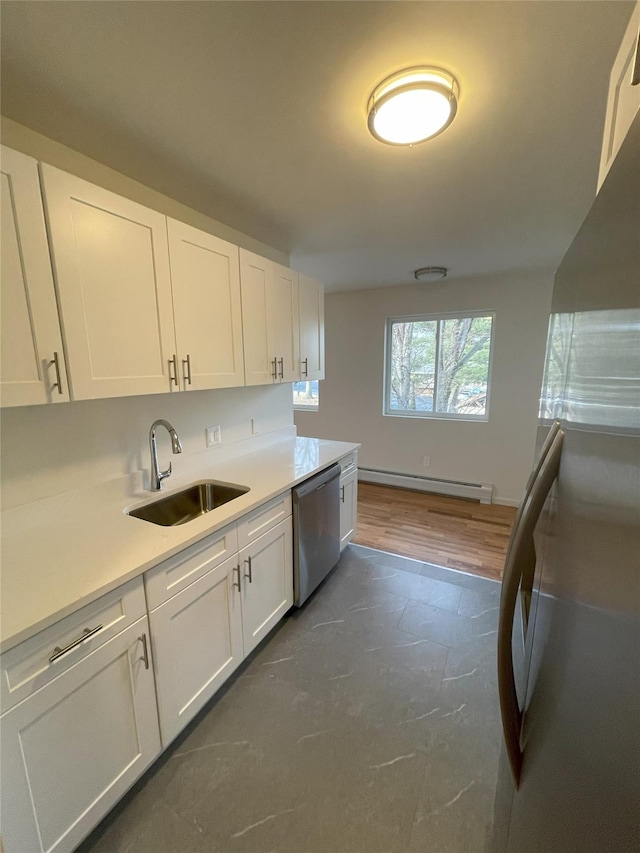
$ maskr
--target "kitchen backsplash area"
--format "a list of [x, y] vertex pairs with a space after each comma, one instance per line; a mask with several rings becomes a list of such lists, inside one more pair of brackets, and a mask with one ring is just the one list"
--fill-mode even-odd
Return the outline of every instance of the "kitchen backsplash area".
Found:
[[93, 484], [149, 469], [148, 433], [152, 422], [159, 417], [169, 420], [178, 432], [183, 446], [183, 456], [171, 456], [168, 436], [158, 435], [159, 454], [164, 468], [170, 460], [177, 472], [185, 456], [206, 451], [206, 427], [221, 426], [222, 447], [252, 437], [252, 430], [261, 435], [293, 425], [291, 384], [271, 386], [244, 387], [174, 394], [153, 395], [73, 402], [54, 406], [31, 406], [2, 410], [1, 462], [3, 482], [2, 503], [3, 510]]

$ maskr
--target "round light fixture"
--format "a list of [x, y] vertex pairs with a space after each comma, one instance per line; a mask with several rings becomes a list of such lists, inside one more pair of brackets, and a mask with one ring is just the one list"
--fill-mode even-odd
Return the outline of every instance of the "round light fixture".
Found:
[[419, 281], [431, 281], [431, 282], [443, 279], [447, 276], [448, 270], [446, 267], [436, 266], [430, 266], [414, 270], [414, 278]]
[[370, 97], [368, 107], [368, 127], [374, 137], [385, 143], [400, 146], [410, 146], [434, 137], [449, 126], [456, 114], [459, 89], [457, 81], [449, 72], [433, 67], [421, 66], [406, 69], [395, 73], [386, 78], [375, 88]]

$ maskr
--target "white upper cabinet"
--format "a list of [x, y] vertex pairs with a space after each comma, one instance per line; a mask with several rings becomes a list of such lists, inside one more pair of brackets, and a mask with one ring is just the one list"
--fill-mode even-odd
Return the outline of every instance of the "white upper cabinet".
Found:
[[274, 264], [272, 289], [267, 308], [267, 319], [271, 352], [276, 358], [278, 379], [282, 382], [293, 382], [300, 378], [299, 354], [298, 273], [278, 264]]
[[41, 165], [43, 186], [54, 268], [63, 325], [72, 395], [75, 400], [168, 392], [172, 384], [170, 365], [176, 353], [166, 225], [165, 216], [48, 165]]
[[1, 349], [0, 372], [2, 406], [28, 405], [69, 400], [65, 363], [40, 191], [37, 162], [27, 156], [2, 146], [1, 177]]
[[636, 3], [611, 72], [598, 183], [599, 190], [640, 106], [640, 3]]
[[298, 286], [298, 274], [285, 267], [240, 248], [240, 263], [245, 363], [245, 384], [250, 385], [296, 381], [299, 377]]
[[239, 258], [239, 248], [210, 234], [169, 218], [168, 232], [177, 352], [180, 369], [180, 380], [182, 388], [198, 390], [244, 385], [244, 373]]
[[[18, 405], [288, 382], [301, 378], [298, 273], [58, 169], [37, 161], [3, 148], [2, 175], [2, 405]], [[305, 285], [303, 338], [309, 379], [323, 375], [323, 339], [322, 299], [316, 283]]]
[[249, 386], [272, 383], [276, 378], [276, 371], [274, 357], [270, 355], [270, 346], [267, 327], [267, 308], [273, 272], [273, 262], [240, 248], [240, 264], [245, 371], [245, 384]]
[[298, 279], [299, 299], [300, 379], [319, 380], [324, 379], [325, 372], [324, 367], [324, 288], [321, 283], [300, 273]]

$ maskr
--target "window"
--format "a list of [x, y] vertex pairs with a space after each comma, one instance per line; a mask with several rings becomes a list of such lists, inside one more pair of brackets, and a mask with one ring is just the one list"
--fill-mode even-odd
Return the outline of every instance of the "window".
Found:
[[389, 319], [386, 327], [385, 380], [385, 415], [420, 417], [437, 417], [487, 420], [493, 319], [492, 314], [465, 316], [420, 316]]
[[318, 411], [319, 399], [319, 380], [293, 382], [293, 404], [295, 409], [314, 411]]

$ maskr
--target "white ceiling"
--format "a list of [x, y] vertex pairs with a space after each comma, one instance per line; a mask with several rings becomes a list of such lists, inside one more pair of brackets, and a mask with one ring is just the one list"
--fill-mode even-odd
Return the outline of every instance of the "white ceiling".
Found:
[[[626, 2], [479, 2], [318, 2], [186, 2], [92, 2], [2, 2], [2, 113], [290, 255], [294, 266], [325, 281], [329, 291], [410, 283], [415, 267], [447, 265], [453, 278], [525, 269], [555, 269], [594, 198], [609, 71], [634, 3]], [[413, 64], [437, 64], [455, 73], [461, 88], [458, 116], [444, 135], [410, 150], [377, 143], [366, 129], [366, 102], [372, 88], [388, 73]]]

